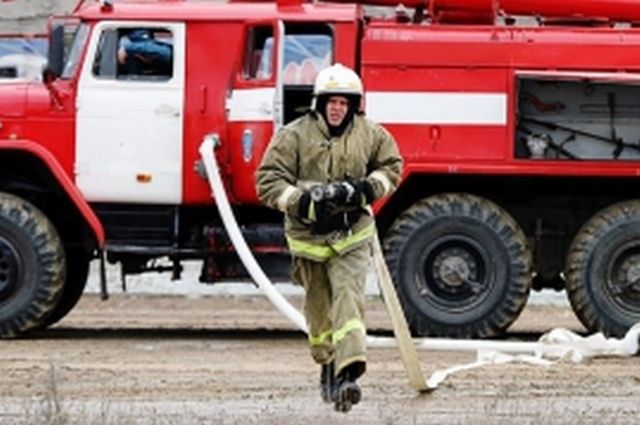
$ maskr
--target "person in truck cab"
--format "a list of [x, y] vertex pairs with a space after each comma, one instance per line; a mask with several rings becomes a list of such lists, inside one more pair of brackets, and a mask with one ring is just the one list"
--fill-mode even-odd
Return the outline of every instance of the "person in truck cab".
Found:
[[118, 50], [118, 62], [123, 68], [124, 72], [128, 75], [149, 75], [170, 76], [172, 72], [172, 44], [165, 42], [156, 40], [152, 31], [145, 29], [136, 29], [127, 34], [123, 39]]
[[346, 412], [361, 399], [361, 391], [356, 381], [366, 370], [366, 329], [364, 321], [364, 286], [372, 252], [371, 241], [376, 230], [370, 204], [375, 200], [388, 195], [396, 188], [401, 176], [402, 161], [395, 140], [384, 128], [366, 119], [360, 109], [363, 92], [362, 82], [354, 71], [340, 64], [336, 64], [321, 71], [315, 80], [313, 101], [311, 111], [280, 130], [271, 141], [256, 174], [257, 191], [261, 201], [269, 207], [276, 208], [285, 213], [285, 233], [292, 259], [292, 279], [305, 288], [305, 315], [309, 329], [309, 340], [312, 358], [321, 366], [320, 386], [322, 398], [327, 402], [333, 402], [336, 410]]

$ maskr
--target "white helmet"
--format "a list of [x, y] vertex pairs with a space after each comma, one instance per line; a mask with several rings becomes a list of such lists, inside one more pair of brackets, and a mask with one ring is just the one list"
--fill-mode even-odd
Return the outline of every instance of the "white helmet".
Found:
[[360, 78], [352, 69], [348, 68], [341, 64], [337, 63], [324, 69], [318, 73], [315, 81], [313, 94], [316, 96], [324, 94], [333, 94], [354, 95], [363, 96], [363, 86]]

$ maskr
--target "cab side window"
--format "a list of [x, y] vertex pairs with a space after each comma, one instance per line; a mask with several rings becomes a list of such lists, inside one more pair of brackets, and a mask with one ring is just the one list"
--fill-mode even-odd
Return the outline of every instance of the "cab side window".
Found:
[[250, 29], [247, 38], [243, 71], [243, 77], [247, 80], [267, 80], [271, 79], [273, 72], [274, 51], [273, 48], [273, 28], [270, 26], [258, 26]]
[[267, 24], [258, 24], [248, 29], [246, 36], [242, 74], [241, 78], [252, 86], [271, 87], [281, 83], [283, 108], [281, 112], [284, 125], [297, 118], [308, 111], [313, 99], [313, 87], [317, 74], [323, 69], [331, 65], [334, 61], [334, 50], [335, 38], [331, 24], [313, 21], [311, 22], [283, 22], [284, 33], [281, 38], [283, 55], [282, 60], [282, 69], [276, 69], [276, 46], [274, 34], [274, 26]]
[[163, 28], [122, 28], [105, 30], [101, 35], [93, 67], [93, 73], [96, 77], [106, 79], [154, 81], [165, 81], [171, 79], [173, 72], [173, 36], [170, 30]]
[[311, 105], [313, 96], [313, 86], [317, 75], [320, 71], [333, 63], [334, 36], [331, 26], [324, 23], [309, 23], [287, 22], [285, 24], [283, 65], [282, 74], [284, 105], [284, 123], [288, 123], [305, 113]]
[[332, 61], [332, 38], [330, 34], [316, 33], [293, 33], [285, 35], [283, 81], [285, 85], [313, 85], [316, 77], [319, 71], [331, 65]]
[[[284, 40], [283, 79], [284, 85], [313, 85], [317, 73], [324, 68], [332, 64], [333, 58], [333, 35], [329, 25], [304, 23], [306, 24], [287, 24]], [[273, 28], [269, 26], [257, 26], [249, 30], [244, 58], [244, 80], [270, 80], [273, 74], [274, 54], [274, 45]]]

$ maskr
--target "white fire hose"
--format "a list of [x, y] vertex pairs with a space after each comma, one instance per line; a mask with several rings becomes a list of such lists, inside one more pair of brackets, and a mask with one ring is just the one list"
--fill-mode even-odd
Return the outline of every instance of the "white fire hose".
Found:
[[[428, 389], [435, 389], [450, 373], [490, 364], [498, 364], [517, 361], [540, 365], [551, 365], [550, 360], [568, 359], [574, 362], [580, 362], [585, 358], [599, 356], [632, 356], [638, 354], [640, 330], [640, 323], [631, 327], [623, 339], [606, 338], [600, 333], [585, 338], [565, 329], [555, 329], [544, 335], [536, 342], [518, 342], [487, 340], [467, 340], [440, 338], [413, 339], [414, 347], [425, 350], [454, 351], [474, 351], [478, 353], [477, 361], [469, 364], [456, 366], [433, 373], [427, 382]], [[214, 198], [225, 228], [235, 249], [248, 272], [260, 289], [278, 310], [286, 316], [297, 328], [307, 333], [307, 328], [304, 316], [281, 295], [259, 265], [248, 246], [233, 215], [214, 154], [214, 149], [219, 140], [216, 134], [206, 135], [199, 149], [213, 193]], [[368, 336], [367, 343], [369, 347], [398, 347], [394, 338]]]

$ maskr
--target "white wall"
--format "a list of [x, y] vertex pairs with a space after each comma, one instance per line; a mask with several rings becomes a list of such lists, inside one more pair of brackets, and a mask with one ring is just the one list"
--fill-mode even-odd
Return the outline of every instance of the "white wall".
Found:
[[46, 21], [47, 17], [53, 14], [59, 14], [71, 11], [76, 3], [76, 0], [15, 0], [8, 2], [0, 2], [0, 33], [42, 33], [46, 32]]

